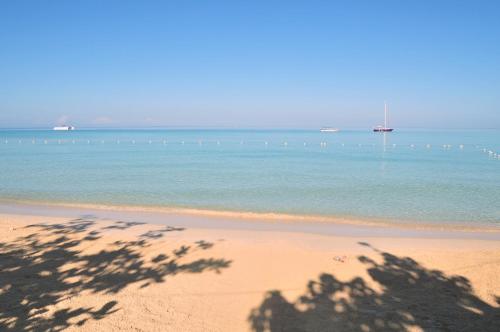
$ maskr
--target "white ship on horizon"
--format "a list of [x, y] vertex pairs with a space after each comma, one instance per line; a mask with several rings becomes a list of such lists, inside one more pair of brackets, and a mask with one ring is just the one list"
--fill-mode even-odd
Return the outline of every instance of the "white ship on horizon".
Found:
[[338, 128], [328, 127], [324, 127], [320, 129], [320, 132], [338, 132], [339, 130]]
[[53, 127], [53, 130], [58, 131], [68, 131], [75, 130], [75, 127], [73, 126], [61, 125], [63, 126], [57, 126]]

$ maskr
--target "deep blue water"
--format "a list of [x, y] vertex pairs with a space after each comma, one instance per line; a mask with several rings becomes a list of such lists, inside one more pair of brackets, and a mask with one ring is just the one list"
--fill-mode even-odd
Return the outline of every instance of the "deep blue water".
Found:
[[322, 133], [318, 131], [192, 130], [79, 130], [72, 132], [29, 130], [0, 130], [0, 199], [81, 203], [198, 208], [204, 209], [373, 218], [420, 222], [445, 222], [467, 224], [500, 224], [500, 156], [500, 131], [444, 131], [402, 130], [384, 135], [367, 131], [343, 131], [336, 133]]

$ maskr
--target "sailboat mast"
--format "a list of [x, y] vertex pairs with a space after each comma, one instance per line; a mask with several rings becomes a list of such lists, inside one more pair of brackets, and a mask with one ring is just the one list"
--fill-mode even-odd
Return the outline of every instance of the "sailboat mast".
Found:
[[388, 103], [384, 102], [384, 128], [387, 128], [387, 104]]

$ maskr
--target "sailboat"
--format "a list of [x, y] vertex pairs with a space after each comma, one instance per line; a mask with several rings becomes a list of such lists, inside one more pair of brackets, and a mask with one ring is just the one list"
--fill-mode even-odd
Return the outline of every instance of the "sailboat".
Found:
[[388, 127], [387, 124], [387, 103], [384, 103], [384, 126], [379, 125], [372, 130], [375, 132], [392, 132], [394, 129]]

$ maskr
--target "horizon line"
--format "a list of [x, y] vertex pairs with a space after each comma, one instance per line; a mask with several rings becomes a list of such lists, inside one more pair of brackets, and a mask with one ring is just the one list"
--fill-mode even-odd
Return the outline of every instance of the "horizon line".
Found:
[[[88, 126], [76, 127], [74, 131], [99, 130], [243, 130], [241, 131], [250, 130], [289, 130], [306, 131], [319, 130], [323, 127], [297, 127], [289, 126], [285, 127], [257, 126], [240, 127], [234, 126], [235, 127], [213, 126], [149, 126], [133, 127], [125, 126], [99, 127]], [[500, 127], [419, 127], [399, 127], [395, 130], [500, 130]], [[40, 126], [32, 127], [0, 127], [0, 130], [28, 130], [53, 131], [53, 127]], [[374, 127], [335, 127], [342, 131], [370, 130]]]

